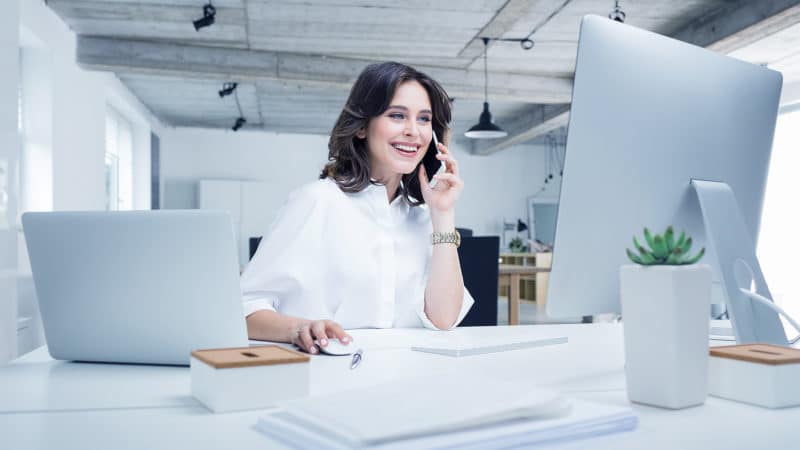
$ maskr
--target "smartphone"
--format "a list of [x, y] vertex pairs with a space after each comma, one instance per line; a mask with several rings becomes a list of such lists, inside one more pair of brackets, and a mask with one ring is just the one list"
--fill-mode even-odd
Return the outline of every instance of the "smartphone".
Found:
[[433, 178], [434, 175], [446, 172], [446, 166], [444, 162], [437, 159], [436, 156], [439, 153], [438, 148], [438, 140], [435, 131], [432, 130], [432, 142], [423, 158], [423, 162], [428, 178], [430, 188], [434, 188], [439, 180]]

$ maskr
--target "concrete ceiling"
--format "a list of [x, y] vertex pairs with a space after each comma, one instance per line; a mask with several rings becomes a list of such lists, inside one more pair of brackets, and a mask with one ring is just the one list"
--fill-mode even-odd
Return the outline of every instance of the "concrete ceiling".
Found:
[[[217, 93], [224, 82], [239, 82], [238, 97], [248, 128], [290, 133], [328, 134], [359, 71], [370, 62], [394, 60], [410, 64], [438, 79], [455, 99], [453, 129], [456, 138], [477, 121], [483, 102], [483, 37], [518, 39], [531, 35], [536, 47], [526, 51], [515, 42], [492, 41], [489, 48], [489, 98], [495, 121], [510, 132], [509, 138], [468, 144], [476, 153], [487, 154], [533, 139], [566, 124], [580, 19], [587, 14], [607, 15], [615, 2], [608, 0], [468, 0], [454, 1], [408, 0], [401, 2], [382, 0], [212, 0], [217, 11], [215, 24], [195, 32], [191, 21], [202, 16], [203, 0], [47, 0], [47, 4], [78, 34], [77, 60], [86, 69], [113, 71], [153, 113], [168, 125], [229, 128], [239, 114], [234, 97], [220, 98]], [[800, 0], [620, 0], [627, 23], [750, 60], [771, 63], [800, 73], [797, 44], [800, 40]]]

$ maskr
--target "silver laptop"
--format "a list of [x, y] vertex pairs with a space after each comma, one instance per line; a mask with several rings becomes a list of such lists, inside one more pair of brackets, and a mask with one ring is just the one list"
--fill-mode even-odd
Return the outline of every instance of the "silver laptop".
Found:
[[182, 210], [164, 211], [27, 213], [21, 216], [48, 348], [52, 358], [81, 361], [188, 365], [191, 351], [195, 349], [247, 346], [246, 326], [242, 310], [237, 251], [231, 217], [224, 211]]

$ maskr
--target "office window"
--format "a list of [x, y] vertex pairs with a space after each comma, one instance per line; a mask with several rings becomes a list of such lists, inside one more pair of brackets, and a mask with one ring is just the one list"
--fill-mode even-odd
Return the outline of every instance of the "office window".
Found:
[[[800, 321], [800, 285], [797, 281], [797, 267], [795, 255], [800, 251], [800, 236], [797, 231], [800, 227], [800, 221], [796, 212], [798, 203], [796, 193], [800, 191], [800, 180], [797, 176], [797, 169], [800, 165], [798, 150], [800, 146], [800, 109], [782, 113], [778, 117], [770, 164], [757, 252], [760, 264], [774, 300], [794, 318]], [[787, 333], [791, 337], [796, 334], [789, 325]]]
[[23, 113], [23, 89], [22, 76], [20, 73], [20, 77], [18, 85], [18, 132], [22, 135], [24, 130]]
[[119, 170], [119, 158], [114, 154], [106, 152], [105, 157], [105, 181], [106, 203], [106, 210], [119, 210], [119, 192], [118, 188]]
[[105, 186], [106, 200], [106, 210], [131, 210], [133, 202], [132, 195], [132, 160], [133, 138], [131, 123], [115, 109], [108, 107], [106, 118]]
[[[17, 180], [22, 172], [21, 167], [25, 159], [24, 148], [25, 150], [25, 139], [23, 115], [23, 98], [22, 67], [22, 48], [19, 52], [18, 81], [18, 102], [17, 106], [18, 118], [18, 133], [20, 141], [17, 165]], [[0, 214], [3, 218], [3, 222], [7, 221], [6, 219], [8, 207], [10, 186], [9, 187], [10, 178], [8, 162], [6, 161], [4, 166], [0, 167]], [[15, 225], [21, 230], [21, 218], [22, 210], [18, 207], [17, 216], [15, 220]], [[4, 222], [1, 226], [5, 227], [10, 224]], [[23, 200], [22, 195], [19, 200]]]
[[21, 47], [20, 52], [20, 69], [18, 101], [18, 127], [20, 139], [18, 170], [19, 201], [17, 210], [19, 215], [27, 211], [51, 211], [53, 207], [53, 165], [52, 148], [53, 94], [53, 78], [52, 55], [48, 49]]

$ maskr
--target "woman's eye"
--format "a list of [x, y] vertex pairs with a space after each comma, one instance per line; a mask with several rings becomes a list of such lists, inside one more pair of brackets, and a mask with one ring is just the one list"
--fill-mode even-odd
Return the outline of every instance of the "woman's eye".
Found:
[[427, 123], [431, 122], [431, 117], [425, 116], [423, 116], [418, 119], [419, 120], [422, 122]]
[[393, 119], [397, 119], [401, 120], [405, 118], [404, 114], [400, 113], [391, 113], [390, 112], [389, 117]]

